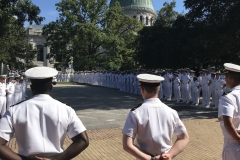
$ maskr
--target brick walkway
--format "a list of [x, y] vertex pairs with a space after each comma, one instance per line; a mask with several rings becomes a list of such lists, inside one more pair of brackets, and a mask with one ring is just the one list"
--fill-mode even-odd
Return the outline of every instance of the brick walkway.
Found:
[[[176, 160], [208, 160], [206, 159], [215, 160], [221, 160], [221, 154], [223, 143], [223, 138], [219, 123], [217, 119], [201, 119], [199, 120], [185, 120], [183, 121], [187, 128], [190, 136], [190, 142], [188, 146], [179, 156], [174, 159]], [[88, 135], [90, 140], [90, 144], [88, 148], [77, 157], [76, 156], [75, 160], [95, 160], [99, 159], [104, 160], [117, 160], [115, 159], [124, 160], [134, 160], [134, 157], [131, 156], [123, 151], [122, 146], [121, 140], [122, 136], [121, 132], [121, 128], [112, 128], [114, 129], [94, 130], [88, 130]], [[17, 147], [14, 138], [9, 144], [10, 147], [16, 151]], [[64, 144], [64, 148], [70, 145], [71, 141], [67, 138]]]

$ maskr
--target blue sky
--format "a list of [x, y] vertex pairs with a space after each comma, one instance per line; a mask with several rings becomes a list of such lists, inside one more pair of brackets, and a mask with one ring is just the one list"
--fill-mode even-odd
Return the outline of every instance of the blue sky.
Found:
[[[32, 2], [36, 5], [40, 7], [41, 11], [41, 16], [45, 17], [45, 21], [42, 22], [42, 24], [47, 24], [52, 21], [55, 21], [58, 16], [58, 12], [56, 10], [55, 4], [58, 2], [62, 1], [60, 0], [32, 0]], [[153, 0], [154, 5], [155, 9], [156, 10], [160, 10], [162, 7], [164, 2], [170, 2], [173, 0]], [[184, 11], [186, 13], [183, 2], [183, 0], [176, 0], [177, 7], [174, 9], [179, 12], [181, 12], [180, 13]], [[25, 23], [25, 26], [28, 26], [28, 23]]]

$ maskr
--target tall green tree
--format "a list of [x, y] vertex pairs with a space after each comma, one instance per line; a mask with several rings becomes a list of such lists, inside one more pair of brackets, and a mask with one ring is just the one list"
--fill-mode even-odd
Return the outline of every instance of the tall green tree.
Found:
[[206, 66], [208, 64], [220, 66], [225, 62], [229, 62], [240, 63], [240, 59], [239, 55], [240, 49], [240, 42], [239, 35], [240, 23], [239, 25], [240, 15], [239, 17], [240, 12], [239, 8], [240, 6], [240, 2], [237, 0], [203, 0], [199, 1], [195, 0], [184, 0], [185, 7], [189, 10], [187, 17], [192, 27], [199, 31], [199, 43], [203, 49], [202, 56], [209, 57], [205, 59], [201, 56], [200, 58]]
[[163, 5], [163, 8], [161, 8], [158, 14], [157, 19], [154, 25], [156, 26], [160, 26], [158, 25], [165, 27], [172, 27], [173, 24], [179, 15], [180, 14], [173, 9], [176, 7], [176, 3], [177, 2], [173, 1], [169, 3], [167, 2], [166, 1]]
[[176, 3], [165, 3], [163, 8], [159, 11], [159, 16], [154, 26], [150, 28], [145, 28], [141, 31], [139, 36], [138, 51], [136, 60], [139, 61], [140, 66], [143, 66], [147, 68], [161, 68], [170, 67], [175, 69], [185, 67], [196, 68], [206, 68], [210, 65], [221, 66], [226, 62], [230, 62], [240, 64], [240, 22], [240, 1], [234, 0], [226, 1], [228, 0], [185, 0], [185, 6], [189, 12], [184, 15], [175, 13], [174, 8]]
[[162, 9], [158, 12], [158, 17], [154, 25], [155, 26], [143, 28], [139, 33], [137, 49], [136, 60], [137, 61], [139, 62], [139, 66], [143, 68], [149, 68], [149, 69], [153, 68], [158, 69], [156, 68], [171, 67], [178, 67], [176, 66], [180, 64], [178, 63], [173, 63], [177, 60], [178, 54], [178, 48], [174, 47], [176, 40], [175, 30], [174, 30], [173, 26], [176, 20], [180, 15], [180, 14], [173, 9], [177, 6], [175, 1], [169, 3], [165, 2]]
[[123, 10], [118, 2], [110, 7], [107, 3], [107, 0], [63, 0], [56, 4], [59, 17], [55, 22], [51, 22], [43, 28], [43, 34], [48, 35], [47, 41], [47, 45], [50, 46], [51, 52], [49, 56], [55, 58], [59, 56], [63, 58], [63, 65], [66, 66], [69, 61], [69, 57], [74, 57], [74, 70], [90, 70], [97, 66], [107, 69], [112, 69], [116, 70], [121, 69], [130, 69], [134, 67], [133, 57], [135, 52], [135, 47], [134, 43], [137, 36], [137, 32], [141, 29], [142, 25], [136, 20], [124, 14]]
[[29, 0], [2, 0], [0, 3], [0, 58], [0, 62], [11, 65], [16, 68], [23, 68], [23, 67], [31, 64], [31, 62], [34, 58], [36, 51], [33, 50], [32, 46], [29, 45], [26, 38], [26, 34], [24, 26], [24, 22], [28, 21], [31, 25], [34, 21], [38, 25], [45, 18], [38, 16], [41, 10]]

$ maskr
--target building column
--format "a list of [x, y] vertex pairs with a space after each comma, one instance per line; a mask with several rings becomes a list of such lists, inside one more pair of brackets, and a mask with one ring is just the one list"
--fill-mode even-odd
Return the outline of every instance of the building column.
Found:
[[43, 66], [47, 66], [47, 47], [44, 46], [43, 60]]
[[44, 47], [44, 54], [43, 61], [44, 59], [43, 66], [50, 67], [50, 64], [48, 59], [47, 58], [47, 54], [50, 53], [50, 48], [48, 47]]
[[145, 15], [141, 16], [143, 17], [143, 21], [142, 23], [145, 27], [146, 25], [146, 16]]

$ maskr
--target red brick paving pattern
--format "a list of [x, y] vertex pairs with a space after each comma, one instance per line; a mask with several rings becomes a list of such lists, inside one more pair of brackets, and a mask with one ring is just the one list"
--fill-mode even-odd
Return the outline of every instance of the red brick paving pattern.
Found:
[[[219, 123], [217, 119], [201, 119], [199, 120], [185, 120], [183, 121], [186, 126], [190, 136], [190, 142], [186, 149], [179, 155], [174, 159], [177, 160], [221, 160], [221, 154], [223, 143], [223, 138]], [[104, 160], [132, 160], [136, 159], [123, 151], [122, 146], [121, 140], [122, 140], [121, 128], [112, 128], [114, 129], [92, 130], [88, 130], [88, 135], [90, 140], [90, 144], [88, 148], [75, 158], [73, 160], [99, 160], [97, 159]], [[15, 151], [17, 151], [17, 147], [14, 138], [8, 145]], [[64, 149], [71, 144], [71, 139], [66, 138], [64, 145]]]

